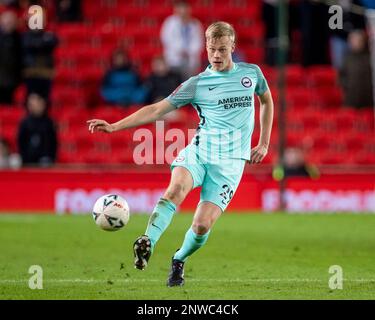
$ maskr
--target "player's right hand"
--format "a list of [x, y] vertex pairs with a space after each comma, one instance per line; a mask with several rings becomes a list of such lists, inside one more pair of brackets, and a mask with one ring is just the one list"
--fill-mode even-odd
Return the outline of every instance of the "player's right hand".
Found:
[[108, 133], [112, 133], [114, 130], [113, 125], [110, 124], [104, 120], [96, 119], [91, 119], [93, 120], [88, 120], [87, 123], [89, 125], [88, 130], [92, 133], [96, 132], [95, 131]]

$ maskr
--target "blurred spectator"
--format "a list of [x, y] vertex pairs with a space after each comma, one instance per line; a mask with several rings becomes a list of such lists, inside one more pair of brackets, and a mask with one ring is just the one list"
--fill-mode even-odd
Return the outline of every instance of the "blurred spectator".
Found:
[[348, 48], [347, 39], [350, 32], [356, 29], [362, 29], [365, 27], [365, 23], [363, 15], [354, 13], [352, 10], [352, 5], [357, 3], [357, 0], [339, 0], [337, 4], [343, 9], [343, 28], [330, 30], [330, 53], [332, 65], [338, 70], [342, 67], [344, 57]]
[[375, 2], [372, 0], [360, 0], [360, 2], [365, 8], [369, 10], [372, 9], [370, 10], [375, 10]]
[[204, 45], [203, 29], [201, 23], [196, 19], [191, 16], [191, 8], [188, 2], [184, 1], [177, 1], [174, 7], [174, 14], [166, 18], [162, 25], [161, 32], [161, 39], [163, 46], [165, 59], [169, 67], [181, 73], [183, 80], [200, 71], [201, 63], [201, 55]]
[[55, 125], [52, 119], [47, 114], [47, 107], [45, 99], [36, 93], [31, 93], [27, 99], [27, 106], [28, 114], [21, 122], [18, 133], [18, 146], [21, 156], [23, 164], [36, 164], [44, 166], [49, 165], [55, 162], [57, 149], [57, 139]]
[[348, 39], [349, 50], [348, 51], [344, 58], [343, 66], [340, 71], [340, 82], [343, 88], [344, 94], [344, 101], [345, 105], [359, 108], [371, 106], [373, 105], [372, 83], [372, 75], [371, 70], [370, 55], [368, 50], [366, 33], [362, 30], [357, 30], [350, 33]]
[[9, 163], [9, 159], [10, 153], [9, 146], [8, 142], [4, 139], [0, 137], [0, 169], [7, 168], [10, 166]]
[[29, 29], [23, 33], [22, 39], [23, 55], [24, 67], [23, 74], [27, 89], [27, 95], [33, 92], [37, 93], [47, 101], [49, 101], [49, 99], [54, 71], [54, 64], [53, 53], [58, 43], [58, 40], [54, 33], [43, 30], [31, 30]]
[[7, 8], [12, 7], [17, 7], [18, 1], [19, 0], [0, 0], [0, 5], [3, 5], [9, 7]]
[[59, 22], [76, 22], [81, 20], [82, 18], [81, 5], [81, 1], [79, 0], [55, 0], [56, 6], [56, 11], [57, 17]]
[[331, 35], [330, 36], [330, 53], [332, 65], [338, 70], [342, 67], [344, 56], [347, 50], [347, 37], [352, 28], [348, 25], [350, 17], [350, 0], [339, 0], [338, 3], [343, 10], [343, 29], [335, 29], [330, 31]]
[[179, 86], [182, 80], [179, 74], [175, 72], [170, 70], [165, 61], [163, 57], [155, 57], [152, 62], [152, 70], [151, 74], [147, 80], [146, 84], [149, 93], [148, 98], [148, 102], [151, 103], [157, 102], [165, 98]]
[[290, 147], [285, 149], [284, 154], [284, 172], [285, 176], [304, 176], [308, 177], [309, 173], [306, 167], [304, 157], [302, 150], [295, 148]]
[[[278, 12], [279, 0], [263, 0], [262, 11], [262, 18], [265, 28], [265, 60], [267, 64], [273, 66], [278, 63], [278, 49], [279, 45], [278, 32]], [[288, 44], [287, 53], [288, 63], [301, 63], [301, 39], [300, 4], [300, 0], [288, 0], [286, 4], [287, 18], [287, 34], [289, 39]]]
[[284, 177], [296, 176], [309, 177], [313, 178], [318, 176], [319, 174], [316, 168], [307, 164], [302, 149], [294, 147], [287, 147], [284, 152]]
[[307, 66], [319, 64], [329, 64], [328, 48], [329, 31], [328, 22], [329, 18], [328, 9], [328, 5], [322, 2], [318, 2], [314, 0], [302, 0], [300, 6], [300, 15], [302, 38], [302, 65]]
[[9, 144], [6, 140], [0, 137], [0, 169], [15, 168], [19, 168], [21, 164], [21, 162], [20, 158], [18, 154], [11, 154]]
[[9, 104], [13, 103], [13, 94], [20, 82], [21, 74], [21, 46], [20, 37], [17, 31], [17, 22], [18, 22], [16, 14], [12, 11], [5, 11], [0, 16], [0, 103]]
[[104, 77], [101, 89], [101, 95], [106, 102], [125, 106], [133, 104], [142, 104], [146, 101], [147, 93], [145, 88], [142, 83], [138, 74], [134, 67], [131, 63], [128, 54], [120, 49], [116, 49], [112, 55], [111, 67], [107, 72]]
[[278, 36], [276, 22], [277, 24], [277, 10], [278, 0], [263, 0], [262, 9], [262, 16], [263, 22], [265, 26], [265, 55], [266, 53], [265, 60], [268, 65], [276, 65], [277, 61]]
[[[375, 99], [375, 1], [371, 0], [360, 0], [360, 3], [364, 6], [365, 10], [365, 14], [367, 27], [368, 28], [370, 49], [371, 60], [372, 70], [373, 70], [372, 75], [373, 95], [373, 99]], [[373, 105], [375, 105], [375, 101], [373, 101]]]

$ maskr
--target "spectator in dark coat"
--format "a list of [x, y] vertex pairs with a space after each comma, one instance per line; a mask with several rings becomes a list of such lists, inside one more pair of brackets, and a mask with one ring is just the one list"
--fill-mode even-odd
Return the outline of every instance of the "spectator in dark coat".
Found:
[[320, 174], [318, 168], [314, 165], [309, 164], [305, 161], [305, 157], [302, 149], [298, 147], [287, 147], [284, 152], [284, 177], [304, 177], [317, 178]]
[[55, 0], [57, 17], [59, 22], [77, 22], [81, 20], [82, 19], [81, 4], [81, 0]]
[[330, 64], [328, 53], [329, 51], [329, 30], [328, 21], [330, 17], [328, 11], [329, 7], [325, 2], [321, 2], [310, 0], [302, 0], [300, 6], [300, 15], [302, 38], [302, 64], [304, 67], [319, 64]]
[[6, 11], [0, 15], [0, 103], [9, 104], [13, 103], [13, 94], [20, 82], [21, 76], [21, 46], [20, 37], [17, 31], [17, 17], [15, 13], [11, 11]]
[[370, 56], [367, 43], [367, 38], [365, 32], [361, 30], [357, 30], [350, 33], [348, 38], [349, 50], [344, 58], [343, 66], [340, 72], [340, 82], [344, 91], [344, 101], [345, 105], [355, 107], [357, 108], [373, 106], [372, 79]]
[[352, 5], [358, 5], [358, 0], [338, 0], [338, 4], [343, 10], [343, 28], [334, 29], [330, 30], [330, 52], [332, 65], [339, 71], [342, 67], [344, 57], [348, 48], [347, 38], [350, 32], [356, 29], [365, 29], [365, 20], [363, 14], [352, 11]]
[[18, 146], [21, 156], [23, 164], [36, 164], [44, 166], [54, 163], [56, 159], [57, 145], [57, 140], [55, 126], [53, 121], [47, 114], [46, 102], [40, 95], [33, 93], [27, 97], [27, 104], [28, 114], [22, 121], [19, 128], [18, 137]]
[[146, 82], [146, 86], [149, 92], [148, 101], [150, 103], [154, 103], [159, 101], [165, 98], [173, 92], [182, 82], [182, 78], [179, 73], [170, 70], [163, 57], [155, 57], [152, 62], [152, 72]]
[[48, 101], [54, 74], [54, 65], [53, 52], [59, 42], [57, 38], [52, 32], [36, 29], [38, 30], [29, 30], [24, 33], [22, 37], [23, 54], [24, 68], [23, 73], [27, 89], [27, 95], [33, 92], [38, 94]]
[[119, 49], [114, 51], [112, 58], [112, 65], [105, 75], [103, 81], [101, 89], [101, 95], [106, 102], [126, 106], [133, 104], [142, 104], [146, 101], [147, 93], [137, 72], [130, 62], [128, 55], [123, 50]]

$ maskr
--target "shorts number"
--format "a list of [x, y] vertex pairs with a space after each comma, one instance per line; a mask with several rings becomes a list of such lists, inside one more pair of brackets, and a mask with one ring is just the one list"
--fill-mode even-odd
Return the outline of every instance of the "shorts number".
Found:
[[234, 192], [229, 186], [225, 184], [225, 185], [222, 186], [223, 190], [223, 192], [219, 194], [223, 199], [222, 198], [222, 202], [225, 206], [226, 205], [229, 203], [233, 196]]

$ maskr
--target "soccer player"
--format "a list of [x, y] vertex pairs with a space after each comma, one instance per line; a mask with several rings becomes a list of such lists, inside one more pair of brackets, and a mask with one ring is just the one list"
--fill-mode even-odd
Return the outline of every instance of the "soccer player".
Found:
[[[95, 119], [88, 121], [90, 132], [101, 131], [109, 133], [141, 125], [155, 121], [167, 113], [190, 103], [197, 110], [200, 120], [196, 134], [189, 145], [181, 151], [171, 166], [172, 171], [170, 183], [162, 198], [157, 203], [149, 220], [145, 234], [139, 237], [134, 244], [135, 267], [142, 270], [146, 267], [158, 240], [169, 225], [176, 210], [191, 190], [201, 185], [200, 201], [196, 209], [191, 226], [186, 233], [182, 246], [173, 255], [171, 268], [167, 282], [167, 286], [182, 286], [184, 282], [184, 264], [189, 257], [206, 243], [214, 223], [224, 211], [233, 197], [242, 176], [245, 163], [260, 163], [266, 155], [269, 147], [273, 116], [273, 100], [265, 78], [257, 65], [245, 63], [234, 63], [232, 57], [235, 47], [235, 32], [232, 26], [225, 22], [215, 22], [208, 27], [205, 33], [209, 65], [204, 72], [190, 78], [179, 86], [173, 93], [160, 102], [146, 106], [116, 123], [110, 124], [103, 120]], [[251, 137], [254, 126], [254, 93], [258, 96], [260, 103], [260, 136], [258, 144], [251, 149]]]

